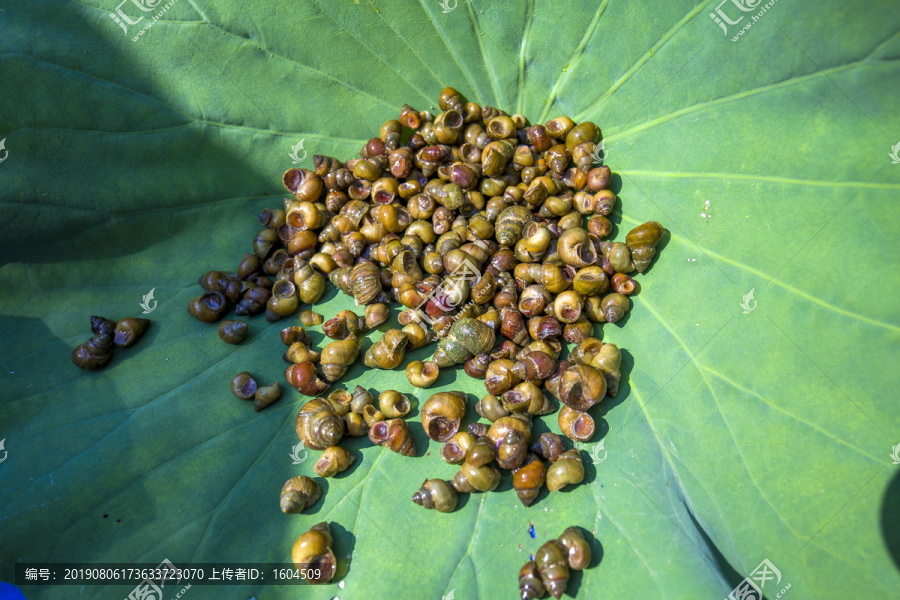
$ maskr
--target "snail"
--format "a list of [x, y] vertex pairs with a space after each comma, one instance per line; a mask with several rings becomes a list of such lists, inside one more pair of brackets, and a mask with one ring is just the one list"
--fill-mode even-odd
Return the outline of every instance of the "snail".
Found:
[[408, 348], [417, 349], [426, 346], [434, 341], [438, 338], [435, 333], [426, 329], [421, 323], [408, 323], [400, 330], [406, 335], [408, 342]]
[[300, 440], [310, 449], [321, 450], [337, 444], [343, 436], [343, 422], [328, 401], [322, 398], [316, 398], [307, 402], [300, 408], [295, 421], [295, 429]]
[[549, 378], [556, 371], [557, 365], [556, 361], [552, 355], [540, 350], [534, 350], [529, 352], [516, 361], [513, 370], [518, 378], [524, 381], [528, 381], [543, 380]]
[[626, 236], [626, 244], [630, 247], [635, 270], [641, 273], [645, 272], [656, 253], [656, 247], [666, 231], [658, 222], [650, 221], [639, 226], [631, 230]]
[[374, 424], [385, 420], [384, 414], [373, 405], [365, 405], [360, 414], [362, 415], [368, 427], [371, 428]]
[[457, 492], [486, 492], [494, 490], [499, 484], [501, 477], [501, 472], [495, 467], [489, 464], [477, 467], [468, 462], [468, 460], [462, 463], [460, 470], [456, 473], [451, 481], [451, 485]]
[[300, 311], [299, 318], [304, 327], [310, 327], [314, 325], [322, 324], [323, 320], [323, 316], [308, 309]]
[[357, 385], [351, 395], [351, 411], [361, 414], [365, 406], [374, 404], [374, 399], [371, 393], [361, 386]]
[[595, 430], [594, 420], [588, 413], [575, 410], [567, 406], [562, 406], [558, 414], [558, 422], [561, 430], [565, 436], [574, 441], [581, 442], [588, 442], [593, 435]]
[[458, 503], [458, 496], [456, 490], [446, 481], [439, 479], [429, 479], [424, 482], [421, 487], [412, 497], [413, 502], [427, 509], [434, 509], [440, 512], [448, 513], [454, 511]]
[[220, 323], [217, 331], [218, 335], [223, 342], [230, 344], [240, 344], [246, 339], [249, 327], [247, 323], [241, 321], [227, 319]]
[[305, 169], [292, 168], [287, 170], [283, 175], [282, 180], [284, 187], [293, 194], [298, 201], [314, 202], [318, 200], [323, 190], [323, 181], [315, 172]]
[[543, 461], [534, 454], [528, 454], [523, 464], [518, 468], [514, 470], [512, 484], [517, 496], [524, 506], [529, 506], [534, 502], [546, 480], [547, 468]]
[[497, 463], [500, 468], [508, 470], [513, 470], [519, 468], [523, 463], [528, 453], [528, 445], [515, 430], [510, 430], [505, 435], [501, 441], [497, 449]]
[[501, 402], [499, 398], [492, 394], [487, 394], [475, 404], [475, 410], [478, 415], [492, 422], [502, 417], [506, 416], [510, 413]]
[[552, 413], [555, 409], [552, 401], [544, 395], [540, 388], [533, 381], [526, 381], [518, 384], [514, 388], [503, 393], [501, 400], [504, 407], [509, 413], [525, 412], [532, 415], [540, 415]]
[[105, 333], [101, 333], [94, 336], [87, 341], [75, 347], [71, 354], [71, 359], [74, 364], [82, 369], [91, 370], [97, 370], [103, 368], [111, 361], [113, 343], [110, 335]]
[[531, 417], [525, 412], [502, 417], [492, 423], [487, 432], [487, 437], [498, 447], [509, 431], [515, 431], [524, 440], [525, 444], [529, 444], [531, 440]]
[[501, 395], [521, 381], [516, 368], [516, 363], [509, 359], [499, 359], [491, 363], [486, 371], [485, 380], [485, 388], [488, 393], [496, 395]]
[[353, 363], [355, 363], [360, 351], [359, 342], [355, 335], [350, 334], [343, 340], [334, 341], [325, 346], [320, 355], [320, 362], [324, 378], [330, 383], [333, 383], [342, 377]]
[[220, 292], [215, 291], [208, 292], [192, 300], [188, 305], [188, 312], [195, 318], [201, 321], [209, 323], [215, 322], [223, 317], [227, 309], [227, 302], [225, 296]]
[[618, 347], [614, 344], [603, 344], [598, 353], [592, 358], [591, 365], [599, 370], [604, 376], [606, 382], [607, 394], [611, 397], [616, 397], [618, 390], [621, 377], [620, 364], [621, 366], [621, 353]]
[[405, 349], [409, 341], [405, 333], [398, 329], [390, 329], [384, 333], [381, 339], [373, 344], [367, 351], [364, 358], [364, 363], [368, 368], [393, 369], [400, 365], [405, 355]]
[[[543, 583], [548, 593], [558, 600], [565, 591], [568, 582], [569, 570], [566, 558], [566, 551], [557, 540], [550, 540], [542, 545], [535, 554], [534, 562]], [[548, 476], [548, 488], [549, 486], [549, 474]]]
[[514, 247], [521, 237], [523, 229], [526, 223], [533, 221], [534, 217], [530, 210], [522, 206], [510, 206], [502, 211], [498, 217], [495, 226], [495, 236], [500, 245], [506, 247]]
[[550, 432], [546, 432], [540, 435], [531, 449], [537, 455], [551, 463], [555, 462], [560, 455], [565, 451], [565, 446], [562, 438], [557, 434]]
[[493, 443], [485, 436], [483, 435], [476, 438], [475, 443], [471, 446], [465, 459], [471, 466], [478, 468], [491, 463], [496, 459], [497, 455], [496, 449]]
[[379, 271], [375, 264], [370, 262], [364, 261], [354, 266], [350, 275], [352, 294], [356, 302], [357, 306], [368, 304], [373, 302], [382, 290]]
[[597, 251], [587, 231], [579, 227], [565, 230], [560, 236], [557, 243], [557, 247], [560, 257], [566, 264], [579, 269], [593, 265], [598, 259]]
[[291, 553], [292, 562], [306, 581], [318, 584], [331, 582], [336, 570], [336, 560], [333, 550], [333, 540], [330, 528], [325, 521], [314, 526], [295, 541]]
[[94, 335], [105, 334], [111, 337], [115, 336], [115, 330], [117, 325], [116, 321], [111, 320], [101, 316], [91, 316], [90, 318], [91, 328], [90, 326], [91, 331]]
[[299, 298], [297, 295], [297, 288], [293, 282], [285, 280], [280, 280], [274, 284], [271, 291], [272, 293], [266, 304], [265, 316], [267, 321], [273, 322], [286, 317], [296, 312], [299, 305]]
[[462, 431], [455, 434], [443, 445], [440, 452], [443, 460], [450, 464], [461, 464], [465, 459], [469, 451], [474, 445], [477, 438], [472, 434], [466, 431]]
[[322, 477], [331, 477], [347, 469], [355, 463], [357, 457], [338, 446], [332, 446], [325, 449], [323, 453], [313, 467], [316, 474]]
[[142, 318], [126, 318], [116, 323], [113, 340], [114, 345], [125, 348], [132, 346], [142, 336], [152, 322], [148, 319]]
[[570, 449], [559, 455], [555, 462], [552, 463], [548, 469], [546, 481], [546, 485], [550, 491], [557, 491], [569, 484], [576, 484], [582, 482], [584, 475], [584, 470], [582, 461], [579, 452], [574, 449]]
[[311, 350], [305, 343], [298, 341], [290, 345], [283, 355], [283, 359], [287, 362], [296, 364], [305, 362], [316, 363], [319, 361], [320, 356], [318, 352]]
[[250, 373], [246, 372], [241, 372], [232, 379], [231, 386], [232, 394], [239, 399], [246, 400], [254, 399], [258, 387], [257, 383]]
[[465, 395], [461, 392], [441, 392], [431, 396], [423, 405], [421, 409], [421, 418], [424, 429], [429, 438], [439, 442], [445, 442], [455, 435], [459, 428], [460, 422], [466, 411]]
[[331, 387], [329, 383], [319, 378], [315, 363], [309, 362], [302, 362], [290, 365], [285, 371], [285, 377], [288, 383], [295, 389], [302, 394], [308, 396], [316, 396]]
[[611, 323], [615, 323], [619, 321], [629, 309], [630, 304], [628, 299], [625, 295], [613, 292], [608, 294], [602, 298], [600, 305], [600, 309], [607, 322]]
[[[325, 278], [309, 264], [306, 264], [296, 269], [293, 275], [293, 282], [297, 290], [299, 300], [306, 304], [314, 304], [320, 300], [324, 293], [325, 289]], [[273, 287], [273, 296], [274, 294], [274, 285]]]
[[366, 305], [364, 314], [365, 330], [373, 329], [386, 322], [388, 315], [388, 308], [387, 304], [381, 303], [376, 303], [372, 304]]
[[468, 360], [464, 365], [464, 370], [466, 374], [473, 378], [480, 379], [484, 379], [486, 375], [486, 372], [490, 364], [493, 360], [490, 355], [486, 353], [482, 353], [475, 356]]
[[279, 399], [282, 393], [280, 384], [275, 382], [270, 385], [258, 387], [254, 395], [254, 410], [257, 412], [267, 407]]
[[347, 414], [351, 411], [352, 395], [347, 390], [337, 389], [330, 393], [326, 399], [333, 409], [339, 416], [343, 416]]
[[525, 324], [523, 316], [516, 308], [510, 307], [502, 307], [500, 311], [501, 320], [500, 333], [509, 340], [518, 345], [524, 344], [528, 340], [529, 332]]
[[410, 384], [418, 388], [427, 388], [434, 384], [438, 377], [440, 370], [436, 363], [429, 361], [413, 361], [406, 367], [406, 372], [407, 378]]
[[368, 432], [368, 425], [363, 416], [359, 413], [354, 412], [350, 412], [342, 417], [344, 424], [346, 435], [352, 437], [359, 437], [366, 436]]
[[575, 344], [579, 344], [593, 333], [593, 325], [584, 315], [571, 323], [566, 324], [563, 330], [563, 338], [568, 342]]
[[281, 510], [286, 514], [293, 514], [301, 512], [315, 504], [321, 497], [321, 488], [314, 480], [306, 476], [298, 476], [287, 480], [283, 486], [281, 491], [280, 502]]
[[546, 591], [535, 563], [533, 560], [526, 563], [521, 569], [519, 573], [519, 591], [521, 600], [535, 600], [543, 597]]
[[416, 450], [406, 422], [401, 419], [389, 419], [391, 420], [379, 421], [370, 426], [368, 436], [371, 442], [377, 445], [385, 447], [404, 456], [416, 456]]
[[333, 318], [328, 320], [323, 324], [322, 329], [323, 333], [330, 338], [336, 340], [343, 340], [351, 334], [355, 335], [367, 330], [366, 319], [357, 315], [349, 310], [342, 310]]
[[584, 412], [604, 398], [607, 390], [606, 380], [601, 372], [594, 367], [587, 365], [576, 365], [563, 371], [559, 384], [558, 397], [563, 403], [576, 410]]
[[632, 294], [636, 288], [637, 285], [634, 279], [623, 273], [617, 273], [612, 276], [610, 286], [614, 292], [627, 296]]
[[592, 554], [590, 545], [584, 537], [580, 529], [573, 526], [567, 528], [560, 536], [557, 540], [566, 552], [566, 558], [569, 568], [575, 570], [582, 570], [590, 565]]
[[412, 408], [408, 397], [394, 390], [385, 390], [379, 395], [378, 400], [379, 410], [384, 414], [386, 418], [391, 419], [402, 417], [408, 414]]
[[447, 336], [442, 339], [434, 353], [433, 361], [440, 367], [448, 367], [465, 362], [474, 356], [488, 351], [494, 344], [495, 338], [493, 329], [478, 320], [470, 318], [461, 318], [453, 324]]
[[575, 364], [583, 364], [590, 365], [596, 356], [597, 356], [604, 345], [598, 338], [588, 337], [583, 340], [571, 351], [568, 357], [569, 361]]

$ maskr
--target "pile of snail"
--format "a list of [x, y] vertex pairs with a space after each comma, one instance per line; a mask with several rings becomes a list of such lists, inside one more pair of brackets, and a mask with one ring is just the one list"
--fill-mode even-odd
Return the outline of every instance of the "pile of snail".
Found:
[[87, 370], [99, 370], [111, 363], [113, 346], [124, 348], [132, 347], [145, 332], [152, 321], [145, 318], [125, 318], [118, 322], [99, 316], [90, 316], [90, 328], [93, 335], [90, 339], [74, 348], [71, 354], [71, 360], [78, 367]]
[[[406, 106], [361, 148], [360, 157], [345, 162], [329, 156], [313, 156], [313, 170], [289, 168], [281, 180], [291, 194], [282, 207], [263, 210], [259, 217], [262, 227], [235, 272], [210, 271], [198, 280], [205, 293], [190, 302], [188, 312], [203, 322], [218, 322], [231, 308], [238, 316], [264, 314], [267, 321], [279, 321], [320, 300], [328, 280], [365, 312], [342, 311], [321, 326], [332, 341], [317, 351], [302, 326], [292, 325], [282, 330], [286, 382], [309, 399], [296, 416], [297, 435], [309, 449], [324, 450], [315, 472], [327, 477], [346, 469], [355, 459], [337, 446], [342, 436], [368, 436], [372, 442], [407, 456], [417, 455], [405, 420], [410, 401], [392, 389], [375, 399], [365, 389], [337, 390], [322, 396], [359, 359], [369, 368], [401, 368], [407, 351], [437, 342], [431, 361], [412, 361], [405, 370], [412, 386], [425, 389], [436, 381], [441, 370], [461, 364], [469, 376], [483, 380], [487, 393], [473, 408], [491, 424], [475, 423], [459, 431], [468, 404], [462, 392], [435, 393], [420, 409], [427, 436], [443, 444], [441, 457], [461, 468], [451, 481], [427, 479], [412, 501], [446, 513], [457, 507], [457, 493], [495, 490], [504, 469], [512, 472], [514, 488], [524, 505], [533, 502], [544, 484], [552, 491], [583, 481], [584, 471], [578, 450], [565, 448], [562, 437], [550, 433], [531, 440], [532, 418], [557, 412], [550, 393], [563, 403], [557, 417], [562, 434], [576, 442], [590, 441], [596, 427], [588, 410], [607, 396], [616, 397], [621, 377], [619, 347], [594, 337], [594, 324], [619, 323], [631, 306], [628, 297], [639, 288], [631, 275], [648, 270], [666, 230], [654, 220], [628, 231], [623, 243], [609, 240], [614, 228], [609, 218], [618, 198], [608, 187], [613, 173], [598, 161], [600, 129], [589, 120], [577, 124], [565, 116], [532, 126], [525, 117], [468, 101], [451, 86], [440, 92], [438, 115]], [[295, 513], [318, 500], [320, 492], [314, 481], [296, 477], [285, 484], [281, 503]], [[363, 353], [359, 336], [386, 323], [390, 302], [400, 302], [399, 328], [390, 328]], [[260, 389], [246, 372], [231, 385], [237, 397], [255, 397]], [[232, 320], [219, 329], [224, 342], [241, 343], [247, 328]], [[300, 318], [305, 327], [323, 323], [305, 311]], [[560, 587], [543, 583], [555, 597]], [[566, 343], [575, 347], [561, 360]]]
[[519, 574], [519, 586], [521, 600], [533, 600], [543, 597], [545, 591], [558, 600], [566, 590], [570, 570], [582, 570], [590, 566], [592, 555], [590, 546], [578, 527], [569, 527], [556, 539], [550, 540], [542, 545], [531, 560], [522, 567]]

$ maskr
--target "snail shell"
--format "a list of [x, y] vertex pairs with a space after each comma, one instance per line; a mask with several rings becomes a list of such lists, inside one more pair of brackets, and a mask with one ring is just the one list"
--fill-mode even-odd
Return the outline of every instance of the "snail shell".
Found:
[[331, 387], [329, 383], [320, 379], [316, 369], [316, 365], [311, 362], [302, 362], [290, 365], [285, 371], [285, 377], [288, 383], [300, 393], [307, 396], [316, 396]]
[[519, 590], [521, 600], [535, 600], [543, 597], [546, 591], [536, 565], [534, 561], [528, 561], [521, 569], [519, 573]]
[[587, 413], [575, 410], [567, 406], [562, 406], [558, 414], [558, 421], [560, 428], [566, 437], [574, 441], [581, 442], [588, 442], [595, 432], [595, 426], [593, 418]]
[[343, 340], [339, 340], [332, 342], [325, 346], [320, 356], [320, 362], [324, 378], [331, 383], [336, 381], [343, 376], [352, 364], [357, 360], [360, 350], [359, 342], [355, 335], [352, 334]]
[[497, 449], [497, 463], [500, 468], [510, 470], [518, 469], [523, 463], [528, 453], [528, 445], [516, 431], [510, 430], [505, 435]]
[[286, 514], [293, 514], [298, 513], [315, 504], [321, 497], [321, 488], [314, 480], [306, 476], [297, 476], [286, 481], [281, 490], [280, 503], [281, 510]]
[[501, 477], [501, 472], [495, 467], [489, 464], [477, 467], [465, 460], [458, 472], [454, 476], [451, 482], [452, 487], [459, 492], [486, 492], [494, 490], [499, 484]]
[[498, 217], [495, 226], [495, 236], [500, 245], [506, 247], [513, 247], [521, 238], [524, 225], [534, 219], [532, 212], [523, 206], [514, 205], [503, 210]]
[[416, 450], [406, 422], [402, 419], [391, 419], [384, 421], [379, 421], [370, 426], [368, 437], [374, 444], [385, 447], [404, 456], [416, 456]]
[[607, 393], [613, 398], [617, 396], [621, 374], [620, 368], [621, 362], [621, 354], [619, 348], [614, 344], [604, 344], [597, 354], [592, 359], [591, 365], [603, 373], [607, 386]]
[[550, 491], [557, 491], [569, 484], [576, 484], [582, 482], [584, 475], [584, 470], [582, 461], [579, 452], [573, 448], [562, 453], [555, 462], [551, 464], [548, 470], [546, 482], [547, 486]]
[[74, 364], [82, 369], [91, 370], [97, 370], [103, 368], [111, 361], [113, 343], [110, 335], [102, 333], [96, 335], [87, 341], [75, 347], [71, 354], [71, 359]]
[[491, 425], [487, 433], [487, 437], [497, 446], [503, 441], [509, 431], [514, 431], [524, 440], [525, 444], [529, 444], [531, 440], [531, 417], [526, 413], [520, 413], [518, 414], [499, 418]]
[[577, 570], [582, 570], [590, 565], [592, 555], [590, 545], [584, 537], [580, 529], [573, 526], [566, 529], [557, 540], [566, 552], [568, 566], [572, 569]]
[[466, 457], [466, 461], [474, 467], [480, 467], [489, 464], [495, 460], [497, 456], [494, 444], [486, 436], [479, 436], [476, 440], [474, 444], [470, 449]]
[[447, 367], [466, 362], [474, 356], [487, 352], [493, 347], [495, 340], [494, 330], [484, 323], [473, 318], [461, 318], [454, 323], [446, 337], [442, 338], [435, 351], [433, 361], [440, 367]]
[[325, 449], [325, 450], [314, 466], [314, 471], [319, 475], [323, 477], [331, 477], [347, 469], [355, 463], [357, 457], [338, 446], [332, 446]]
[[127, 318], [118, 322], [115, 328], [113, 343], [117, 346], [125, 348], [133, 345], [142, 336], [149, 326], [151, 321], [145, 318]]
[[413, 502], [427, 509], [434, 509], [440, 512], [448, 513], [454, 511], [458, 503], [458, 496], [456, 490], [446, 481], [439, 479], [429, 479], [424, 482], [421, 487], [412, 497]]
[[[329, 526], [325, 521], [314, 526], [295, 541], [291, 551], [292, 561], [295, 567], [301, 570], [301, 575], [311, 583], [327, 583], [331, 581], [336, 571], [336, 559], [333, 552], [333, 539]], [[320, 574], [314, 579], [313, 574]]]
[[359, 263], [353, 267], [350, 276], [351, 291], [357, 306], [372, 303], [382, 290], [380, 272], [375, 264], [367, 261]]
[[633, 263], [635, 268], [638, 272], [643, 273], [648, 267], [656, 252], [656, 246], [662, 238], [665, 230], [658, 222], [652, 221], [643, 224], [630, 231], [626, 236], [626, 243], [631, 249]]
[[565, 451], [565, 445], [563, 439], [557, 434], [550, 432], [542, 433], [531, 449], [535, 454], [552, 463], [556, 461], [559, 456]]
[[405, 349], [409, 341], [409, 339], [405, 333], [398, 329], [390, 329], [384, 334], [380, 340], [372, 345], [367, 351], [364, 358], [364, 364], [370, 368], [393, 369], [400, 365], [404, 358], [405, 354]]
[[547, 468], [545, 464], [538, 457], [533, 454], [529, 454], [523, 465], [513, 472], [513, 486], [518, 497], [524, 506], [529, 506], [534, 502], [546, 480]]
[[616, 292], [605, 295], [601, 301], [600, 306], [601, 311], [608, 323], [615, 323], [620, 320], [629, 309], [629, 299], [624, 295]]
[[559, 385], [559, 399], [568, 406], [578, 411], [585, 412], [592, 406], [604, 398], [607, 388], [605, 377], [599, 370], [594, 367], [586, 365], [577, 365], [565, 370], [562, 374]]
[[441, 392], [431, 396], [424, 404], [421, 409], [421, 416], [423, 427], [429, 438], [439, 442], [448, 442], [458, 431], [460, 422], [466, 411], [465, 395], [461, 392]]
[[295, 427], [298, 437], [309, 449], [321, 450], [337, 444], [343, 436], [344, 427], [342, 419], [334, 410], [331, 404], [323, 398], [316, 398], [303, 405], [299, 411], [295, 421]]
[[499, 398], [492, 394], [488, 394], [476, 403], [475, 410], [478, 415], [492, 422], [502, 417], [506, 416], [510, 413], [501, 402]]
[[[566, 558], [566, 551], [557, 540], [550, 540], [541, 546], [535, 554], [534, 561], [543, 583], [548, 593], [558, 600], [566, 590], [569, 574], [569, 569]], [[549, 475], [548, 477], [548, 488], [549, 486]]]
[[467, 431], [458, 432], [445, 443], [441, 449], [441, 456], [444, 461], [450, 464], [461, 464], [465, 459], [469, 451], [474, 445], [476, 441], [476, 437]]

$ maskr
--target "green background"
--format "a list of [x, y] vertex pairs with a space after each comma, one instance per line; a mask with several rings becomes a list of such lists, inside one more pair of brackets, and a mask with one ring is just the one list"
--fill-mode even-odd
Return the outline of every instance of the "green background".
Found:
[[[717, 2], [478, 2], [462, 0], [449, 13], [435, 0], [415, 2], [288, 2], [179, 0], [135, 43], [109, 17], [117, 0], [50, 1], [8, 0], [0, 4], [0, 131], [9, 155], [0, 166], [0, 434], [9, 456], [0, 466], [0, 579], [11, 581], [14, 561], [287, 562], [293, 540], [317, 521], [333, 522], [343, 567], [334, 584], [324, 587], [191, 587], [185, 598], [515, 598], [517, 570], [538, 545], [574, 523], [591, 533], [595, 563], [569, 581], [579, 598], [722, 598], [765, 558], [781, 570], [782, 580], [763, 589], [770, 600], [789, 582], [786, 598], [897, 598], [900, 588], [900, 480], [889, 454], [900, 438], [897, 404], [900, 276], [897, 257], [900, 169], [887, 155], [900, 139], [900, 6], [895, 2], [779, 0], [737, 42], [721, 30], [709, 16]], [[594, 408], [604, 449], [585, 444], [586, 481], [574, 489], [542, 496], [530, 509], [519, 505], [507, 477], [497, 493], [467, 495], [452, 515], [422, 510], [408, 499], [426, 477], [452, 477], [413, 411], [410, 421], [420, 457], [406, 458], [358, 439], [344, 444], [360, 458], [350, 471], [324, 483], [325, 498], [306, 514], [285, 516], [277, 508], [280, 485], [290, 476], [312, 473], [313, 458], [293, 466], [295, 391], [260, 413], [229, 395], [229, 378], [246, 368], [265, 381], [282, 380], [280, 328], [254, 317], [248, 342], [232, 348], [184, 311], [202, 271], [234, 268], [256, 232], [259, 209], [280, 205], [290, 149], [303, 138], [306, 152], [350, 158], [404, 102], [430, 109], [444, 85], [453, 85], [473, 101], [524, 114], [536, 123], [564, 114], [601, 125], [611, 168], [621, 176], [617, 236], [652, 218], [671, 232], [624, 321], [597, 334], [623, 347], [627, 380], [618, 397]], [[149, 334], [100, 373], [83, 372], [71, 365], [69, 351], [88, 336], [88, 315], [137, 316], [142, 296], [153, 288], [158, 302]], [[458, 370], [446, 370], [428, 392], [411, 389], [402, 371], [370, 371], [357, 364], [339, 384], [403, 390], [423, 402], [432, 391], [459, 389], [478, 399], [484, 387]], [[124, 598], [131, 586], [31, 588], [28, 598]], [[329, 317], [353, 303], [331, 288], [316, 310]], [[757, 308], [746, 315], [739, 304], [752, 289]], [[730, 2], [721, 9], [734, 20], [741, 12]], [[537, 431], [559, 429], [552, 416]], [[591, 465], [590, 450], [607, 460]]]

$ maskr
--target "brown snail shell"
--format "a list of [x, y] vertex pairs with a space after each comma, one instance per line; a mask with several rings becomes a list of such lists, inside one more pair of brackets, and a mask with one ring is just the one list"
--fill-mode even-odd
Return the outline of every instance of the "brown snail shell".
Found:
[[357, 306], [372, 303], [382, 290], [379, 270], [374, 263], [363, 261], [354, 266], [350, 275], [350, 279], [352, 294], [356, 302]]
[[402, 419], [391, 419], [374, 423], [370, 428], [368, 434], [370, 441], [377, 445], [385, 447], [404, 456], [416, 456], [416, 450], [406, 422]]
[[429, 479], [424, 482], [419, 490], [412, 497], [413, 502], [427, 509], [434, 509], [440, 512], [448, 513], [454, 511], [458, 503], [458, 496], [456, 490], [446, 481], [439, 479]]
[[520, 414], [502, 417], [493, 422], [487, 432], [487, 437], [498, 447], [508, 432], [514, 431], [523, 439], [525, 444], [529, 444], [531, 440], [531, 417], [526, 413], [518, 413]]
[[575, 364], [583, 364], [590, 365], [596, 356], [598, 355], [604, 344], [598, 338], [589, 337], [580, 342], [570, 353], [568, 357], [569, 361]]
[[[569, 569], [566, 558], [566, 551], [557, 540], [550, 540], [541, 546], [535, 554], [534, 561], [543, 583], [548, 593], [558, 600], [566, 590], [569, 576]], [[548, 477], [548, 488], [549, 486], [549, 475]]]
[[91, 316], [90, 319], [91, 327], [91, 331], [94, 335], [103, 334], [109, 335], [111, 337], [115, 335], [115, 330], [117, 325], [116, 321], [111, 320], [101, 316]]
[[112, 355], [112, 341], [111, 336], [105, 333], [101, 333], [96, 335], [87, 341], [75, 347], [71, 354], [71, 359], [74, 364], [82, 369], [91, 370], [97, 370], [103, 368], [111, 361]]
[[333, 550], [333, 539], [329, 526], [325, 521], [312, 527], [309, 531], [298, 537], [291, 550], [292, 561], [295, 567], [300, 570], [301, 576], [310, 583], [321, 584], [330, 582], [336, 571], [336, 560]]
[[525, 459], [528, 454], [528, 445], [516, 431], [510, 430], [505, 435], [497, 448], [497, 463], [500, 468], [510, 470], [518, 469], [523, 464]]
[[423, 389], [429, 387], [435, 383], [439, 375], [440, 370], [436, 363], [429, 361], [413, 361], [406, 367], [406, 373], [408, 381], [415, 387]]
[[461, 392], [441, 392], [431, 396], [421, 407], [421, 416], [423, 427], [429, 438], [439, 442], [447, 442], [457, 433], [460, 423], [466, 412], [466, 396]]
[[501, 246], [508, 247], [513, 247], [521, 239], [523, 227], [534, 219], [534, 216], [530, 210], [522, 206], [515, 205], [506, 208], [499, 215], [495, 224], [495, 236], [497, 241]]
[[641, 273], [645, 272], [656, 253], [656, 246], [662, 238], [665, 230], [658, 222], [652, 221], [643, 224], [631, 230], [626, 236], [626, 243], [631, 249], [633, 263], [636, 270]]
[[188, 312], [195, 318], [201, 321], [209, 323], [216, 322], [224, 316], [228, 306], [225, 296], [220, 292], [208, 292], [192, 300], [188, 306]]
[[342, 419], [334, 410], [331, 404], [323, 398], [316, 398], [303, 405], [299, 411], [295, 421], [295, 427], [298, 437], [308, 448], [316, 450], [323, 450], [328, 447], [337, 445], [343, 435], [344, 428]]
[[509, 412], [501, 402], [498, 397], [492, 394], [488, 394], [476, 403], [475, 410], [478, 415], [492, 422], [502, 417], [509, 415]]
[[607, 386], [607, 394], [613, 398], [617, 396], [621, 374], [620, 368], [621, 362], [621, 353], [618, 347], [614, 344], [604, 344], [597, 354], [593, 357], [591, 365], [599, 370], [604, 376]]
[[320, 356], [320, 363], [322, 370], [323, 376], [328, 382], [333, 383], [343, 376], [346, 372], [357, 360], [360, 350], [359, 342], [355, 335], [350, 334], [346, 339], [334, 341], [325, 346]]
[[339, 446], [327, 447], [314, 466], [314, 470], [319, 476], [326, 477], [331, 477], [347, 469], [355, 463], [356, 457]]
[[547, 486], [550, 491], [557, 491], [569, 484], [576, 484], [582, 482], [584, 475], [584, 470], [582, 461], [579, 452], [573, 448], [562, 453], [555, 462], [551, 464], [548, 470], [546, 482]]
[[302, 394], [308, 396], [316, 396], [331, 387], [329, 383], [320, 379], [315, 364], [311, 362], [302, 362], [290, 365], [285, 371], [285, 377], [288, 383], [295, 389]]
[[254, 410], [257, 412], [272, 404], [280, 398], [282, 393], [280, 384], [277, 381], [267, 386], [262, 386], [258, 387], [254, 395]]
[[499, 484], [501, 477], [501, 471], [492, 465], [488, 464], [476, 467], [467, 461], [462, 463], [460, 470], [453, 477], [451, 485], [457, 492], [486, 492], [494, 490]]
[[306, 476], [298, 476], [287, 480], [283, 486], [281, 491], [280, 502], [281, 510], [286, 514], [295, 514], [301, 512], [315, 504], [321, 497], [321, 488], [314, 480]]
[[364, 363], [368, 368], [393, 369], [400, 365], [404, 358], [405, 354], [405, 349], [408, 343], [409, 339], [404, 332], [398, 329], [389, 329], [382, 337], [379, 341], [375, 342], [367, 351], [364, 358]]
[[534, 501], [538, 495], [546, 480], [547, 468], [543, 461], [538, 457], [533, 454], [529, 454], [522, 465], [513, 472], [513, 479], [512, 484], [520, 501], [526, 506], [530, 506]]
[[592, 557], [592, 553], [590, 545], [584, 537], [580, 528], [572, 526], [567, 528], [560, 536], [557, 540], [566, 552], [567, 563], [570, 569], [577, 570], [582, 570], [590, 565]]
[[118, 322], [115, 328], [113, 343], [117, 346], [125, 348], [132, 346], [142, 336], [149, 326], [151, 321], [145, 318], [127, 318]]
[[539, 436], [537, 440], [530, 450], [536, 454], [551, 463], [555, 462], [558, 458], [565, 450], [565, 445], [562, 437], [557, 434], [550, 432], [545, 432]]
[[365, 319], [348, 310], [341, 310], [334, 318], [330, 319], [323, 324], [322, 329], [323, 333], [328, 337], [335, 340], [339, 340], [344, 339], [351, 334], [355, 335], [366, 330]]
[[521, 569], [519, 573], [519, 592], [521, 600], [535, 600], [543, 597], [546, 591], [535, 563], [534, 561], [528, 561]]
[[578, 411], [586, 412], [589, 408], [603, 399], [607, 390], [606, 380], [602, 372], [594, 367], [587, 365], [576, 365], [563, 372], [560, 380], [558, 397], [564, 404]]
[[610, 293], [602, 298], [600, 306], [601, 311], [608, 323], [615, 323], [620, 320], [629, 309], [630, 305], [628, 299], [625, 295], [617, 293]]
[[574, 441], [581, 442], [586, 442], [590, 440], [595, 431], [595, 424], [593, 419], [588, 413], [575, 410], [567, 406], [562, 406], [558, 414], [558, 421], [560, 428], [565, 436]]
[[521, 380], [517, 371], [515, 362], [509, 359], [499, 359], [491, 363], [486, 371], [485, 380], [485, 388], [488, 393], [496, 395], [501, 395], [520, 382]]

